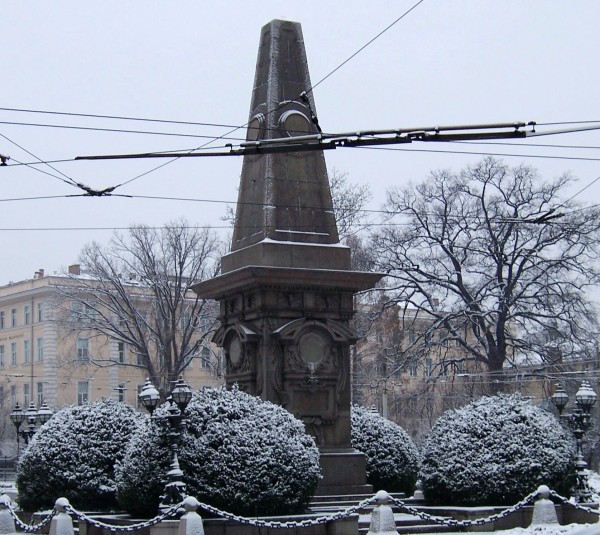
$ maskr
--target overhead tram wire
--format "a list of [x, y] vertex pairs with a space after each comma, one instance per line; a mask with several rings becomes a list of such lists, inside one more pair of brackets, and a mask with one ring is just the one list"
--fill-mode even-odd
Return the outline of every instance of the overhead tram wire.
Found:
[[[357, 51], [349, 57], [310, 88], [302, 93], [312, 92], [319, 85], [331, 76], [363, 50], [405, 17], [425, 1], [419, 0], [409, 9], [364, 45]], [[185, 155], [181, 154], [143, 173], [137, 175], [113, 187], [115, 189], [124, 186], [133, 182], [176, 161]], [[196, 148], [195, 151], [202, 149], [213, 143], [226, 137], [243, 128], [247, 128], [249, 124], [247, 121], [244, 125], [233, 128], [222, 135], [215, 137], [212, 141], [208, 141], [204, 144]], [[267, 114], [273, 113], [276, 110], [268, 110]], [[292, 100], [298, 100], [303, 94], [297, 96], [297, 98]]]
[[384, 34], [395, 25], [403, 19], [424, 2], [424, 0], [420, 0], [411, 7], [390, 24], [371, 39], [350, 56], [305, 92], [309, 93], [313, 92], [315, 88], [321, 84], [339, 70], [345, 65]]
[[[573, 160], [577, 159], [595, 161], [597, 159], [583, 157], [530, 154], [492, 153], [488, 151], [466, 151], [431, 149], [408, 148], [395, 148], [371, 146], [367, 147], [358, 147], [354, 145], [343, 145], [355, 148], [367, 148], [381, 150], [393, 150], [411, 152], [426, 152], [475, 155], [488, 155], [508, 157], [524, 157]], [[555, 148], [597, 150], [600, 146], [593, 146], [523, 143], [510, 143], [487, 140], [483, 141], [465, 140], [447, 141], [456, 145], [501, 146], [524, 146], [534, 148]], [[155, 151], [151, 153], [144, 153], [134, 156], [140, 158], [174, 157], [180, 155], [184, 156], [200, 149], [194, 148], [165, 151]], [[8, 163], [7, 167], [18, 165], [38, 165], [76, 161], [77, 157], [68, 159], [52, 160], [45, 161]], [[227, 153], [214, 155], [221, 156], [242, 155], [231, 153], [231, 144], [214, 147], [204, 150], [211, 151], [229, 149]], [[339, 134], [325, 133], [324, 135], [330, 137], [341, 136], [347, 134]], [[294, 152], [297, 148], [290, 148], [288, 152]], [[564, 132], [558, 132], [551, 135], [558, 135]], [[211, 136], [199, 136], [212, 138]], [[564, 133], [571, 133], [570, 130]], [[287, 138], [292, 140], [295, 138]]]
[[[562, 160], [598, 161], [598, 158], [589, 157], [563, 156], [537, 154], [515, 153], [495, 153], [488, 151], [467, 151], [419, 148], [411, 146], [409, 147], [380, 147], [372, 145], [373, 146], [349, 146], [340, 148], [353, 148], [373, 150], [399, 151], [403, 152], [444, 153], [460, 155], [492, 156], [528, 158]], [[89, 158], [87, 157], [77, 157], [65, 159], [29, 162], [20, 162], [11, 158], [10, 162], [5, 167], [46, 165], [46, 164], [74, 162]], [[177, 151], [164, 151], [131, 155], [131, 157], [142, 158], [147, 158], [174, 157], [177, 153], [181, 153], [185, 154], [196, 149], [181, 149]], [[505, 145], [517, 147], [522, 144], [475, 142], [461, 142], [457, 141], [452, 143], [458, 145]], [[546, 146], [523, 143], [522, 146], [535, 148], [536, 147], [565, 148], [565, 149], [578, 148], [585, 148], [594, 149], [597, 147], [579, 147], [567, 145]], [[214, 156], [241, 156], [241, 154], [233, 154], [229, 151], [226, 153], [215, 153]], [[219, 147], [213, 147], [204, 150], [224, 150], [229, 146], [221, 146]], [[298, 149], [290, 148], [287, 152], [294, 152]], [[206, 152], [205, 156], [211, 156], [211, 153]]]
[[[0, 124], [16, 126], [24, 126], [50, 128], [75, 130], [79, 130], [99, 132], [122, 133], [132, 134], [153, 135], [181, 137], [197, 138], [214, 139], [214, 135], [188, 134], [184, 133], [164, 132], [133, 130], [111, 128], [91, 127], [68, 125], [63, 125], [36, 123], [27, 123], [11, 121], [0, 121]], [[236, 141], [242, 141], [246, 138], [221, 137], [221, 139]]]
[[[36, 171], [48, 175], [74, 187], [78, 187], [78, 183], [70, 177], [64, 173], [60, 171], [53, 166], [48, 163], [44, 164], [57, 173], [59, 173], [63, 177], [57, 176], [42, 170], [35, 167], [30, 167]], [[19, 148], [34, 158], [36, 158], [39, 162], [43, 162], [43, 160], [8, 137], [0, 132], [0, 136]]]
[[506, 157], [532, 158], [541, 159], [564, 160], [587, 161], [600, 161], [600, 158], [588, 157], [566, 156], [541, 155], [517, 153], [498, 153], [486, 151], [462, 151], [454, 150], [432, 149], [410, 147], [370, 146], [354, 146], [350, 148], [369, 150], [380, 150], [389, 151], [435, 153], [461, 155], [469, 155], [482, 156], [487, 155], [491, 156]]
[[[234, 200], [176, 197], [141, 195], [125, 195], [117, 194], [112, 196], [130, 199], [136, 199], [158, 201], [191, 202], [233, 205], [240, 204], [262, 207], [267, 206], [267, 203], [251, 202], [241, 202]], [[0, 198], [0, 202], [39, 200], [81, 197], [86, 195], [78, 195], [69, 194], [65, 195], [44, 196], [9, 198], [4, 199]], [[357, 211], [366, 214], [381, 214], [392, 217], [397, 216], [404, 216], [409, 215], [402, 212], [394, 212], [387, 209], [368, 209], [364, 208]], [[364, 223], [363, 227], [394, 226], [405, 226], [409, 224], [408, 222], [396, 222], [386, 221], [377, 223], [373, 222]], [[590, 209], [596, 208], [600, 205], [597, 204], [574, 209], [561, 215], [567, 215]], [[538, 220], [525, 219], [512, 221], [517, 223], [530, 224], [538, 223]], [[551, 221], [550, 223], [556, 225], [560, 225], [561, 221]], [[494, 220], [499, 222], [504, 221], [504, 218], [494, 218]], [[288, 205], [281, 208], [297, 208], [296, 206]], [[308, 206], [307, 210], [320, 208]], [[596, 181], [600, 180], [600, 176], [594, 180]], [[206, 227], [217, 228], [221, 227], [212, 227], [209, 225]], [[256, 225], [248, 225], [253, 228]]]
[[0, 111], [6, 111], [27, 113], [40, 114], [46, 114], [77, 117], [106, 119], [132, 121], [182, 125], [195, 126], [201, 126], [223, 128], [238, 128], [237, 126], [233, 125], [214, 123], [185, 121], [145, 118], [122, 116], [107, 115], [65, 112], [38, 110], [9, 108], [4, 108], [0, 107]]

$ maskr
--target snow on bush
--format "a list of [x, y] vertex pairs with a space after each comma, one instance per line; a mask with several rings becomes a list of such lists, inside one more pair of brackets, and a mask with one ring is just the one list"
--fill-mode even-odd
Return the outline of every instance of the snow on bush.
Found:
[[385, 490], [389, 492], [403, 492], [411, 496], [416, 482], [419, 466], [419, 456], [418, 451], [409, 435], [398, 425], [365, 408], [353, 406], [351, 411], [352, 429], [352, 446], [366, 455], [367, 481], [377, 490]]
[[131, 407], [112, 400], [104, 399], [91, 404], [65, 407], [54, 415], [34, 436], [18, 462], [17, 473], [18, 503], [23, 510], [30, 511], [52, 508], [57, 498], [66, 497], [75, 508], [90, 510], [110, 510], [116, 506], [116, 490], [114, 478], [114, 466], [122, 457], [133, 429], [138, 425], [142, 415]]
[[[312, 438], [305, 433], [304, 425], [282, 408], [236, 389], [206, 388], [194, 393], [186, 412], [185, 427], [179, 449], [179, 460], [188, 494], [223, 510], [245, 516], [287, 514], [303, 511], [320, 480], [319, 453]], [[117, 468], [118, 499], [122, 507], [133, 514], [147, 516], [156, 514], [165, 475], [169, 468], [168, 425], [164, 418], [165, 408], [160, 406], [153, 418], [147, 418], [131, 441], [124, 459]]]
[[515, 504], [543, 483], [563, 495], [568, 492], [574, 478], [573, 447], [572, 439], [555, 417], [517, 395], [501, 395], [489, 397], [484, 397], [462, 408], [446, 412], [438, 419], [425, 443], [420, 476], [426, 500], [433, 504], [464, 505], [504, 505]]

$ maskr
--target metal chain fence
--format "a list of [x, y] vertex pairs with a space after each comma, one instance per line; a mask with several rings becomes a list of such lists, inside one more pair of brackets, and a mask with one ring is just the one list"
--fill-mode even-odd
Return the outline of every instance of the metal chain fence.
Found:
[[236, 515], [218, 509], [212, 506], [200, 502], [199, 507], [215, 515], [229, 519], [242, 524], [260, 527], [275, 528], [287, 528], [308, 527], [323, 524], [344, 518], [356, 513], [362, 509], [376, 501], [375, 495], [360, 502], [356, 505], [330, 515], [322, 516], [312, 519], [306, 519], [299, 521], [288, 521], [284, 522], [274, 521], [266, 521], [255, 518], [249, 518]]
[[40, 532], [49, 524], [57, 512], [54, 510], [43, 520], [37, 524], [26, 524], [20, 520], [12, 506], [7, 506], [14, 520], [16, 525], [23, 531], [27, 533], [31, 533]]
[[88, 516], [84, 513], [78, 511], [70, 505], [65, 507], [66, 512], [71, 513], [79, 520], [86, 522], [97, 528], [107, 529], [113, 532], [132, 532], [141, 529], [148, 528], [157, 524], [170, 517], [175, 515], [182, 506], [183, 502], [175, 505], [166, 510], [160, 515], [141, 523], [133, 524], [125, 526], [119, 525], [109, 524], [99, 521]]
[[563, 503], [569, 504], [577, 509], [590, 513], [597, 514], [595, 515], [600, 515], [600, 509], [593, 509], [584, 505], [574, 502], [569, 499], [562, 496], [550, 489], [550, 495], [561, 501]]
[[495, 522], [520, 510], [520, 509], [534, 501], [539, 492], [536, 490], [523, 499], [523, 500], [499, 513], [492, 515], [488, 517], [471, 520], [467, 519], [461, 521], [433, 515], [420, 511], [416, 508], [408, 505], [403, 501], [390, 496], [389, 500], [396, 504], [402, 510], [410, 514], [417, 516], [422, 519], [443, 525], [460, 528], [464, 527], [479, 526], [489, 523]]
[[[288, 529], [314, 526], [342, 519], [357, 513], [373, 503], [380, 501], [381, 492], [371, 497], [363, 500], [356, 505], [344, 509], [336, 513], [297, 521], [271, 521], [245, 517], [233, 514], [201, 502], [197, 502], [197, 507], [217, 516], [245, 525], [250, 525], [262, 528]], [[403, 511], [427, 521], [442, 525], [458, 528], [477, 526], [495, 522], [516, 512], [533, 502], [540, 493], [536, 490], [514, 505], [496, 514], [487, 517], [470, 520], [457, 520], [429, 514], [409, 505], [403, 500], [396, 498], [385, 493], [386, 501], [392, 502]], [[68, 505], [65, 506], [65, 511], [75, 516], [78, 520], [86, 522], [97, 528], [106, 529], [112, 532], [131, 532], [150, 527], [159, 523], [175, 515], [186, 502], [182, 502], [171, 507], [161, 514], [144, 522], [126, 526], [110, 524], [96, 520]], [[39, 532], [49, 523], [56, 514], [56, 510], [40, 523], [33, 525], [23, 523], [18, 517], [12, 507], [8, 507], [10, 512], [19, 528], [28, 533]], [[562, 502], [584, 511], [600, 515], [600, 511], [575, 503], [551, 490], [550, 495]]]

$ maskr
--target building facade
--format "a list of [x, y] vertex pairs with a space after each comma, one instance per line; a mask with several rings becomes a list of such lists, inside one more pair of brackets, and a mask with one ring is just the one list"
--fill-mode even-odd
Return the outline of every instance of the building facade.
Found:
[[452, 339], [443, 329], [433, 328], [434, 318], [423, 311], [419, 312], [398, 305], [384, 306], [380, 303], [360, 305], [357, 321], [362, 322], [357, 328], [366, 334], [353, 349], [353, 402], [361, 406], [372, 407], [385, 417], [399, 424], [417, 441], [426, 435], [439, 416], [446, 410], [461, 406], [486, 393], [488, 385], [488, 379], [483, 365], [474, 361], [456, 340]]
[[[46, 276], [41, 269], [30, 279], [0, 287], [0, 417], [4, 422], [5, 435], [10, 436], [8, 415], [17, 403], [26, 409], [32, 401], [37, 408], [45, 401], [54, 410], [66, 405], [81, 404], [95, 401], [101, 398], [111, 398], [137, 407], [137, 396], [145, 381], [147, 373], [142, 361], [126, 344], [94, 332], [93, 325], [81, 325], [81, 329], [66, 326], [63, 317], [66, 306], [55, 290], [67, 279], [61, 276]], [[221, 384], [218, 350], [206, 337], [206, 343], [190, 361], [184, 372], [184, 377], [193, 389]]]

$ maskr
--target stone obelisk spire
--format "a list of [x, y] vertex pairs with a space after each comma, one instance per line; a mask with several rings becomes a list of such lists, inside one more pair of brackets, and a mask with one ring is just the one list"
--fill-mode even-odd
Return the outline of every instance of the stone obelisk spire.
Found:
[[[303, 421], [320, 448], [324, 478], [318, 492], [322, 494], [345, 494], [366, 491], [364, 456], [350, 448], [350, 346], [358, 339], [349, 324], [354, 312], [354, 293], [374, 286], [382, 275], [350, 271], [350, 249], [339, 243], [323, 152], [315, 150], [248, 155], [244, 157], [231, 252], [222, 258], [222, 275], [193, 287], [203, 297], [220, 301], [220, 327], [212, 339], [224, 349], [227, 385], [237, 384], [247, 392], [282, 405]], [[262, 142], [317, 134], [316, 115], [301, 29], [298, 23], [274, 20], [262, 28], [247, 136], [248, 143]]]
[[[223, 258], [223, 273], [249, 264], [306, 268], [349, 269], [349, 250], [340, 247], [323, 151], [309, 151], [245, 156], [243, 165], [232, 245], [232, 254]], [[282, 140], [290, 137], [319, 133], [313, 119], [316, 113], [300, 23], [275, 20], [262, 28], [247, 134], [247, 141]], [[309, 248], [298, 249], [291, 244], [303, 244]], [[333, 245], [337, 247], [323, 249], [322, 245]]]

